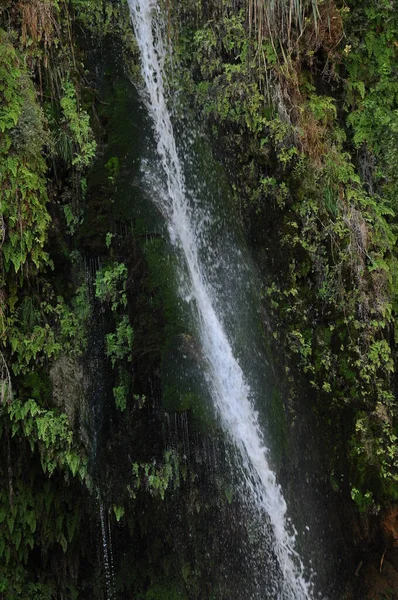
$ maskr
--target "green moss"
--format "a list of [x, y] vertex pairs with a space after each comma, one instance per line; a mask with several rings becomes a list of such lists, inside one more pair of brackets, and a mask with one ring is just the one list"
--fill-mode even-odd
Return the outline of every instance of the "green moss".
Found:
[[143, 249], [149, 270], [148, 289], [152, 296], [153, 303], [160, 305], [165, 320], [167, 337], [174, 335], [176, 333], [186, 331], [189, 327], [189, 322], [190, 318], [188, 309], [184, 307], [178, 293], [177, 259], [166, 240], [159, 236], [150, 238], [144, 244]]
[[190, 334], [184, 333], [168, 338], [162, 357], [162, 373], [161, 377], [162, 387], [162, 404], [166, 411], [173, 413], [188, 412], [190, 423], [194, 429], [203, 433], [210, 434], [216, 430], [216, 422], [212, 400], [206, 381], [205, 369], [207, 368], [200, 351], [200, 344]]

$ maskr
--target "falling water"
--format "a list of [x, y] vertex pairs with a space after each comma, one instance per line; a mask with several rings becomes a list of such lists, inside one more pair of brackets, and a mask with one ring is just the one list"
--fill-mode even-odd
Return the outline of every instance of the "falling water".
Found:
[[[163, 34], [161, 10], [156, 0], [129, 0], [130, 11], [141, 55], [142, 73], [145, 84], [143, 97], [153, 124], [157, 145], [157, 150], [167, 189], [164, 194], [158, 192], [160, 209], [166, 218], [171, 239], [177, 250], [183, 255], [188, 278], [189, 295], [191, 303], [195, 308], [203, 354], [208, 366], [208, 375], [214, 404], [224, 429], [239, 452], [242, 474], [254, 504], [261, 513], [266, 514], [272, 530], [273, 548], [278, 560], [280, 573], [277, 597], [284, 600], [308, 600], [312, 597], [311, 586], [304, 578], [302, 563], [295, 548], [295, 537], [286, 515], [287, 509], [280, 485], [269, 465], [269, 452], [265, 445], [257, 414], [253, 406], [253, 395], [232, 348], [223, 320], [214, 286], [209, 283], [211, 275], [209, 266], [200, 258], [199, 239], [198, 222], [202, 229], [208, 221], [208, 214], [197, 217], [198, 206], [193, 212], [188, 199], [191, 192], [188, 188], [167, 102], [164, 73], [167, 54]], [[262, 590], [262, 596], [268, 599], [270, 590]]]
[[[102, 538], [102, 542], [104, 563], [106, 586], [106, 596], [107, 600], [115, 600], [114, 571], [113, 553], [110, 527], [109, 520], [108, 521], [108, 532], [106, 525], [106, 515], [103, 502], [100, 499], [100, 518]], [[109, 541], [108, 538], [108, 533], [109, 535]]]

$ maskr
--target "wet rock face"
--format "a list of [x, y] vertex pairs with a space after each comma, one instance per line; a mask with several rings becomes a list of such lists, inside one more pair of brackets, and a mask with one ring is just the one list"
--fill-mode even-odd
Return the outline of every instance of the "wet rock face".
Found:
[[191, 423], [197, 431], [207, 432], [214, 430], [216, 419], [205, 375], [206, 363], [197, 340], [190, 333], [181, 333], [170, 338], [164, 352], [162, 363], [162, 378], [163, 392], [162, 401], [164, 409], [170, 413], [181, 413], [188, 410]]
[[364, 573], [362, 577], [363, 579], [357, 594], [355, 597], [366, 600], [398, 600], [398, 571], [386, 558], [375, 554], [370, 558], [372, 562], [363, 566]]
[[393, 505], [384, 511], [381, 515], [381, 531], [384, 545], [388, 549], [398, 549], [398, 505]]
[[53, 399], [54, 404], [63, 412], [67, 415], [72, 429], [79, 432], [79, 438], [87, 448], [90, 444], [90, 439], [88, 425], [89, 408], [87, 402], [87, 388], [88, 384], [87, 377], [85, 377], [82, 363], [67, 356], [61, 356], [54, 364], [50, 371], [50, 378], [52, 383]]
[[372, 547], [373, 551], [364, 553], [364, 559], [357, 566], [348, 594], [348, 598], [358, 600], [398, 600], [398, 505], [393, 505], [381, 511], [379, 516], [367, 530], [367, 534], [362, 539], [362, 543]]

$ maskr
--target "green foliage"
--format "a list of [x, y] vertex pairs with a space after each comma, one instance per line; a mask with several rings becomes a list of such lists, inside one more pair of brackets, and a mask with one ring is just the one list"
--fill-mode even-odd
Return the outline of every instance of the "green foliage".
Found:
[[7, 597], [7, 600], [53, 600], [55, 596], [54, 586], [41, 583], [35, 583], [29, 580], [26, 573], [21, 566], [16, 567], [11, 576], [6, 566], [0, 566], [0, 593]]
[[[88, 514], [87, 525], [96, 525], [90, 498], [82, 509], [81, 500], [91, 489], [86, 448], [85, 414], [65, 415], [53, 405], [69, 406], [73, 399], [58, 397], [65, 382], [61, 382], [53, 398], [51, 378], [55, 361], [60, 358], [81, 357], [87, 353], [87, 333], [93, 301], [86, 284], [82, 283], [83, 266], [74, 260], [82, 246], [81, 231], [89, 199], [85, 193], [91, 184], [89, 171], [98, 150], [90, 122], [98, 93], [89, 87], [95, 79], [83, 64], [88, 43], [94, 31], [97, 43], [102, 43], [106, 35], [122, 35], [123, 53], [133, 40], [126, 2], [87, 2], [50, 0], [14, 3], [6, 1], [0, 5], [0, 274], [0, 483], [0, 596], [12, 600], [52, 600], [61, 596], [67, 600], [76, 600], [82, 593], [99, 598], [102, 580], [97, 556], [93, 557], [80, 523], [83, 514]], [[127, 316], [127, 268], [122, 264], [98, 277], [97, 297], [114, 325], [114, 332], [106, 339], [110, 358], [115, 367], [115, 399], [120, 410], [125, 410], [130, 393], [133, 332]], [[116, 158], [106, 166], [110, 184], [118, 174], [119, 166]], [[105, 137], [101, 119], [93, 120], [96, 135]], [[90, 565], [82, 584], [80, 556]], [[144, 405], [144, 397], [131, 394], [137, 409]], [[115, 505], [115, 517], [120, 520], [125, 509]], [[2, 393], [8, 387], [12, 377], [12, 393]], [[62, 372], [59, 378], [71, 376]]]
[[120, 507], [115, 505], [114, 504], [113, 509], [115, 516], [117, 522], [119, 523], [123, 517], [125, 513], [125, 509], [122, 507]]
[[86, 459], [79, 455], [73, 445], [73, 435], [65, 414], [58, 414], [54, 411], [41, 408], [32, 398], [24, 402], [14, 399], [7, 408], [11, 426], [11, 436], [22, 435], [29, 442], [32, 452], [38, 447], [41, 457], [41, 464], [44, 472], [51, 475], [57, 467], [68, 471], [74, 476], [78, 475], [81, 480], [85, 480], [86, 472]]
[[34, 365], [45, 365], [47, 361], [57, 359], [62, 352], [77, 356], [81, 356], [85, 350], [87, 326], [90, 310], [87, 285], [84, 284], [77, 289], [69, 305], [60, 295], [57, 299], [50, 287], [44, 286], [47, 293], [47, 300], [42, 302], [33, 297], [26, 297], [23, 301], [19, 302], [15, 299], [7, 319], [4, 321], [5, 327], [3, 334], [4, 343], [9, 345], [12, 361], [12, 370], [15, 375], [28, 374]]
[[70, 204], [63, 206], [66, 223], [68, 233], [71, 235], [75, 234], [78, 227], [82, 222], [81, 216], [76, 215], [73, 208]]
[[363, 160], [375, 187], [388, 199], [392, 207], [396, 209], [396, 191], [398, 186], [396, 149], [398, 138], [398, 79], [396, 73], [397, 54], [398, 18], [391, 2], [377, 2], [373, 0], [367, 0], [362, 3], [351, 3], [351, 16], [347, 26], [348, 32], [349, 52], [344, 54], [344, 63], [347, 70], [347, 88], [346, 107], [348, 114], [347, 120], [353, 131], [353, 140], [356, 146], [361, 147], [366, 153]]
[[24, 64], [13, 47], [6, 33], [0, 30], [0, 133], [0, 182], [2, 191], [1, 204], [1, 227], [2, 250], [1, 267], [7, 273], [11, 268], [18, 273], [29, 263], [29, 268], [40, 266], [48, 262], [48, 256], [44, 249], [50, 219], [46, 207], [48, 201], [45, 174], [46, 167], [42, 155], [44, 137], [42, 113], [36, 102], [35, 91]]
[[[334, 12], [336, 7], [319, 5], [321, 19], [309, 14], [298, 46], [275, 48], [272, 35], [253, 39], [246, 14], [233, 12], [227, 3], [214, 20], [189, 19], [179, 41], [179, 54], [187, 68], [184, 85], [197, 111], [205, 119], [222, 152], [221, 157], [230, 173], [233, 192], [264, 277], [263, 296], [274, 323], [274, 337], [279, 355], [281, 343], [289, 363], [300, 368], [286, 367], [292, 387], [300, 371], [316, 390], [318, 400], [315, 407], [321, 424], [331, 441], [332, 468], [339, 470], [344, 463], [352, 483], [352, 496], [361, 508], [393, 497], [398, 473], [398, 454], [391, 440], [395, 439], [397, 416], [393, 395], [395, 356], [390, 334], [395, 318], [397, 269], [394, 212], [397, 194], [396, 103], [397, 19], [390, 2], [377, 3], [371, 0], [349, 3], [352, 8]], [[332, 97], [318, 93], [320, 64], [313, 57], [328, 37], [326, 52], [334, 70], [342, 60], [348, 70], [347, 91], [341, 89]], [[363, 165], [358, 169], [347, 150], [351, 141], [358, 146], [366, 143]], [[341, 39], [343, 18], [349, 33], [348, 43], [342, 53], [330, 46]], [[341, 129], [341, 104], [350, 111], [347, 130]], [[372, 426], [357, 429], [364, 411]], [[328, 31], [322, 29], [324, 22], [330, 22]], [[310, 40], [316, 40], [313, 52]], [[334, 424], [344, 422], [344, 429]]]
[[113, 388], [113, 393], [115, 401], [116, 406], [119, 410], [123, 412], [126, 408], [127, 404], [128, 388], [122, 385]]
[[73, 145], [73, 153], [72, 164], [78, 171], [82, 171], [91, 164], [95, 156], [97, 147], [90, 125], [90, 119], [88, 114], [79, 107], [75, 87], [70, 81], [65, 81], [63, 85], [63, 96], [59, 102], [63, 112], [63, 123], [68, 129]]
[[[32, 464], [29, 473], [26, 473], [26, 465], [15, 463], [18, 475], [17, 485], [13, 485], [12, 496], [4, 485], [0, 490], [0, 591], [7, 599], [20, 600], [44, 600], [56, 598], [57, 582], [48, 574], [39, 570], [31, 577], [27, 565], [32, 551], [40, 547], [43, 556], [48, 558], [58, 552], [65, 554], [79, 531], [80, 518], [79, 511], [81, 507], [79, 500], [67, 497], [59, 488], [55, 482], [45, 481]], [[69, 600], [75, 600], [76, 596], [72, 585], [65, 585], [65, 597]]]
[[[78, 498], [68, 497], [67, 481], [75, 477], [81, 481], [85, 480], [87, 471], [86, 462], [74, 448], [71, 431], [65, 415], [41, 408], [32, 398], [24, 402], [14, 399], [11, 403], [1, 409], [0, 439], [3, 448], [8, 448], [8, 466], [2, 461], [0, 468], [1, 481], [0, 492], [0, 591], [8, 598], [19, 600], [34, 598], [38, 600], [55, 597], [56, 583], [49, 574], [39, 571], [32, 578], [27, 567], [32, 552], [39, 548], [43, 557], [49, 557], [50, 553], [59, 552], [66, 553], [79, 530], [80, 512], [80, 502]], [[73, 590], [67, 586], [66, 598], [74, 599]]]
[[[377, 203], [366, 194], [348, 156], [336, 148], [328, 154], [323, 168], [297, 163], [291, 182], [297, 198], [284, 222], [284, 234], [281, 241], [285, 256], [290, 255], [286, 279], [272, 282], [266, 293], [282, 327], [280, 334], [286, 338], [288, 353], [298, 356], [303, 370], [331, 412], [341, 411], [353, 404], [371, 413], [374, 425], [368, 432], [370, 437], [354, 435], [350, 443], [356, 442], [356, 452], [349, 452], [352, 482], [358, 491], [354, 498], [364, 506], [364, 498], [370, 499], [387, 495], [398, 474], [398, 454], [392, 450], [390, 440], [394, 433], [394, 413], [391, 380], [394, 369], [394, 362], [386, 331], [393, 318], [392, 307], [392, 287], [397, 260], [390, 254], [396, 240], [385, 218], [390, 212], [381, 202]], [[383, 483], [369, 490], [369, 470], [375, 469]], [[375, 444], [379, 448], [371, 458], [366, 449]], [[382, 416], [378, 407], [383, 407]]]
[[12, 369], [15, 375], [22, 373], [27, 373], [33, 363], [39, 364], [43, 364], [45, 360], [57, 357], [62, 349], [60, 342], [56, 340], [56, 335], [54, 331], [47, 322], [44, 326], [40, 325], [34, 325], [28, 336], [25, 329], [19, 329], [15, 327], [9, 332], [10, 336], [9, 340], [14, 361], [12, 365]]
[[127, 296], [126, 292], [127, 288], [127, 267], [122, 263], [116, 263], [97, 272], [95, 284], [96, 290], [96, 297], [102, 302], [110, 307], [112, 311], [116, 311], [120, 307], [127, 308]]
[[114, 238], [114, 234], [110, 233], [112, 232], [107, 232], [106, 237], [106, 246], [108, 249], [111, 247], [113, 236]]
[[144, 488], [155, 496], [159, 496], [163, 501], [166, 493], [172, 482], [174, 489], [178, 488], [180, 483], [180, 467], [178, 454], [167, 449], [164, 454], [162, 463], [158, 464], [155, 458], [149, 463], [136, 463], [132, 464], [133, 480], [130, 492], [134, 497], [140, 488]]
[[107, 350], [107, 354], [110, 358], [114, 368], [117, 362], [117, 361], [129, 357], [131, 358], [131, 353], [133, 345], [133, 331], [127, 316], [124, 316], [118, 324], [115, 333], [107, 334], [106, 338]]
[[58, 302], [55, 311], [59, 316], [60, 333], [63, 349], [77, 356], [81, 356], [86, 349], [87, 341], [87, 328], [91, 310], [87, 283], [84, 283], [76, 289], [76, 292], [69, 306], [63, 301], [62, 297], [58, 297]]
[[122, 37], [123, 41], [126, 45], [135, 45], [135, 39], [129, 26], [129, 18], [127, 2], [114, 3], [110, 0], [70, 0], [71, 7], [74, 12], [74, 17], [85, 29], [99, 38], [102, 38], [109, 34], [113, 34], [117, 37]]
[[108, 177], [109, 181], [114, 182], [116, 179], [119, 173], [120, 169], [119, 159], [116, 157], [111, 157], [105, 165], [105, 168], [108, 174]]
[[[0, 432], [2, 452], [0, 459], [0, 595], [11, 600], [46, 600], [57, 596], [57, 586], [48, 569], [31, 576], [29, 562], [33, 551], [47, 560], [49, 549], [66, 553], [78, 529], [79, 499], [75, 498], [70, 507], [64, 501], [68, 487], [75, 481], [87, 486], [87, 458], [74, 438], [67, 416], [53, 408], [48, 372], [50, 364], [62, 353], [81, 353], [85, 343], [85, 323], [88, 316], [87, 290], [82, 285], [68, 304], [55, 288], [65, 291], [66, 285], [59, 286], [50, 272], [53, 264], [49, 257], [49, 232], [52, 225], [48, 208], [49, 200], [59, 202], [60, 184], [52, 182], [54, 163], [60, 160], [57, 150], [61, 147], [53, 142], [62, 130], [70, 141], [72, 153], [65, 153], [65, 167], [82, 175], [94, 156], [95, 146], [87, 114], [80, 109], [69, 79], [62, 83], [64, 65], [74, 63], [73, 50], [66, 40], [71, 35], [64, 30], [67, 25], [57, 3], [35, 3], [30, 14], [28, 3], [20, 3], [4, 16], [0, 10], [1, 23], [6, 23], [8, 33], [0, 29], [0, 183], [2, 191], [0, 202], [0, 332], [1, 356], [9, 367], [13, 380], [13, 392], [0, 407]], [[76, 600], [76, 592], [72, 584], [65, 583], [65, 599]], [[62, 102], [56, 107], [45, 102], [50, 96], [53, 103], [62, 96]], [[54, 55], [59, 63], [57, 72], [52, 71]], [[51, 44], [51, 60], [47, 53]], [[52, 204], [51, 217], [56, 213]]]
[[[222, 19], [204, 25], [203, 29], [197, 29], [191, 42], [181, 51], [186, 61], [188, 55], [200, 73], [200, 80], [192, 91], [195, 95], [196, 101], [207, 119], [216, 119], [222, 125], [247, 127], [250, 132], [257, 134], [266, 122], [266, 106], [263, 93], [260, 89], [257, 81], [253, 81], [251, 74], [257, 63], [255, 58], [250, 51], [250, 42], [247, 36], [245, 28], [246, 16], [242, 9], [238, 14], [225, 15]], [[191, 87], [193, 82], [187, 79], [187, 84]], [[263, 60], [267, 60], [266, 54]]]
[[115, 332], [106, 334], [106, 354], [110, 359], [113, 368], [117, 370], [113, 391], [116, 407], [121, 411], [125, 412], [130, 389], [130, 374], [123, 363], [131, 363], [132, 357], [134, 334], [128, 315], [124, 314], [127, 304], [127, 280], [128, 274], [127, 267], [122, 263], [112, 263], [96, 273], [96, 296], [110, 312], [115, 323]]

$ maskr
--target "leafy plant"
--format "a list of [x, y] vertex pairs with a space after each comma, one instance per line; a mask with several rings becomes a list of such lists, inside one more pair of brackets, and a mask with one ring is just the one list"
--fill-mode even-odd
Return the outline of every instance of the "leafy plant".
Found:
[[133, 343], [133, 330], [130, 324], [127, 316], [124, 316], [118, 324], [115, 333], [107, 334], [106, 338], [107, 350], [107, 355], [110, 357], [113, 368], [116, 364], [116, 362], [130, 356], [130, 359]]
[[97, 146], [90, 125], [89, 115], [79, 107], [75, 88], [70, 81], [65, 81], [63, 85], [63, 90], [64, 94], [60, 101], [60, 105], [63, 112], [63, 124], [67, 127], [73, 143], [73, 152], [72, 165], [79, 171], [81, 171], [89, 166], [92, 162], [95, 156]]
[[112, 311], [117, 311], [118, 307], [127, 307], [127, 296], [126, 292], [127, 286], [127, 268], [123, 263], [119, 263], [107, 267], [97, 272], [95, 284], [96, 290], [96, 297], [104, 303], [108, 304], [111, 307]]

